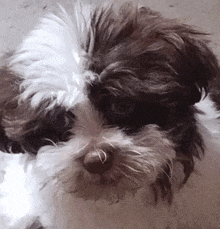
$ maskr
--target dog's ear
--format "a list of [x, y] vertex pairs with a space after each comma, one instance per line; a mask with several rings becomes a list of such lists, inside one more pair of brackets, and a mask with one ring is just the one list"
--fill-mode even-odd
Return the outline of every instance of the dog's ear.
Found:
[[178, 55], [176, 57], [174, 66], [175, 70], [181, 78], [181, 84], [186, 86], [188, 90], [189, 94], [188, 101], [190, 105], [192, 105], [200, 101], [202, 96], [203, 92], [207, 95], [209, 88], [210, 83], [219, 76], [219, 67], [217, 59], [215, 55], [209, 47], [209, 43], [208, 40], [204, 39], [208, 34], [201, 33], [189, 27], [189, 26], [182, 25], [175, 29], [175, 33], [172, 33], [165, 38], [168, 42], [175, 46]]
[[144, 23], [142, 33], [146, 38], [145, 44], [142, 43], [142, 47], [146, 45], [146, 56], [149, 55], [147, 59], [148, 62], [153, 60], [161, 66], [161, 69], [167, 70], [177, 77], [175, 80], [184, 88], [189, 92], [185, 100], [190, 106], [200, 101], [203, 93], [207, 94], [211, 83], [220, 77], [219, 73], [220, 71], [217, 58], [209, 46], [209, 40], [210, 34], [205, 33], [191, 27], [191, 26], [179, 23], [177, 20], [164, 19], [160, 14], [150, 11], [147, 7], [142, 7], [136, 12], [139, 12], [136, 18], [138, 21], [138, 25]]
[[209, 46], [209, 34], [199, 31], [199, 29], [195, 29], [188, 25], [182, 24], [175, 20], [163, 18], [160, 14], [150, 12], [148, 8], [142, 7], [139, 10], [139, 23], [145, 23], [143, 33], [146, 38], [145, 46], [147, 45], [146, 52], [147, 50], [146, 56], [150, 54], [150, 58], [147, 58], [148, 63], [152, 59], [157, 63], [159, 58], [159, 64], [161, 67], [160, 71], [163, 69], [170, 72], [174, 76], [176, 76], [175, 80], [184, 88], [188, 91], [188, 96], [185, 98], [189, 105], [192, 105], [200, 101], [203, 91], [207, 95], [210, 83], [219, 76], [219, 66], [215, 55]]

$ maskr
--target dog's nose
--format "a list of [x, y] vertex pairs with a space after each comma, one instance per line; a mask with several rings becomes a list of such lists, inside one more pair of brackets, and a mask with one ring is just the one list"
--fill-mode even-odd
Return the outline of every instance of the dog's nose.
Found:
[[87, 171], [91, 173], [96, 173], [103, 174], [103, 173], [111, 168], [113, 163], [113, 157], [112, 152], [111, 152], [107, 150], [95, 150], [88, 153], [84, 156], [83, 164]]

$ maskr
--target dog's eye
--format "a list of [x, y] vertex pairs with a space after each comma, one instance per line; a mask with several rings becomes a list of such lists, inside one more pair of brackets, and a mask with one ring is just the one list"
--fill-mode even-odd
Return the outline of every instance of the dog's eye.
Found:
[[110, 87], [108, 83], [108, 87], [106, 84], [96, 82], [88, 86], [89, 98], [90, 100], [97, 110], [101, 112], [106, 121], [107, 125], [119, 127], [119, 128], [133, 132], [140, 130], [144, 126], [150, 124], [156, 124], [160, 126], [165, 125], [166, 120], [169, 113], [169, 109], [162, 104], [158, 103], [156, 99], [152, 99], [153, 97], [152, 95], [136, 93], [128, 93], [123, 97], [124, 94], [122, 88], [116, 87], [117, 85]]
[[64, 112], [58, 115], [57, 116], [55, 120], [54, 119], [54, 123], [57, 129], [60, 129], [68, 127], [75, 118], [75, 115], [70, 111], [65, 113]]
[[109, 104], [109, 107], [103, 112], [106, 119], [109, 124], [114, 126], [114, 125], [125, 130], [128, 133], [132, 133], [138, 131], [143, 127], [150, 124], [155, 124], [161, 127], [163, 127], [168, 124], [167, 123], [170, 112], [168, 108], [164, 107], [159, 104], [152, 103], [141, 101], [135, 101], [120, 102], [120, 99], [117, 100], [119, 101], [112, 104]]
[[41, 146], [52, 144], [59, 142], [63, 142], [68, 141], [72, 133], [70, 131], [73, 125], [75, 117], [73, 113], [71, 111], [65, 112], [67, 111], [58, 111], [51, 114], [48, 114], [48, 116], [42, 119], [42, 118], [37, 119], [28, 123], [25, 127], [25, 135], [22, 136], [22, 147], [26, 150], [35, 154]]

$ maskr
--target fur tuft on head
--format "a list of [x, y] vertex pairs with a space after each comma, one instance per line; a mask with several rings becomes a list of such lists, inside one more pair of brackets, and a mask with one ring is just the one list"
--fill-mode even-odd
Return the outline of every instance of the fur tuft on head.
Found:
[[83, 100], [84, 94], [84, 86], [87, 80], [91, 80], [93, 76], [92, 72], [86, 70], [86, 63], [88, 54], [83, 49], [83, 47], [88, 29], [85, 19], [81, 10], [76, 10], [74, 15], [70, 18], [64, 9], [61, 7], [60, 17], [50, 14], [41, 20], [40, 24], [35, 28], [23, 42], [20, 47], [11, 58], [9, 65], [9, 68], [23, 80], [20, 86], [21, 93], [20, 98], [21, 102], [29, 100], [32, 107], [33, 108], [39, 107], [43, 101], [49, 101], [48, 106], [46, 109], [51, 110], [54, 106], [61, 105], [67, 109], [71, 108], [76, 104]]

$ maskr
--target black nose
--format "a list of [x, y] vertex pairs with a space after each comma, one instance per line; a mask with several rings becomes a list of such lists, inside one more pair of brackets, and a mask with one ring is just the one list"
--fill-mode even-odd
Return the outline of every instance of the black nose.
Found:
[[102, 150], [98, 149], [100, 150], [95, 150], [88, 153], [84, 156], [83, 164], [87, 171], [91, 173], [94, 173], [103, 174], [103, 173], [111, 168], [113, 163], [113, 157], [112, 152], [111, 152], [107, 150]]

